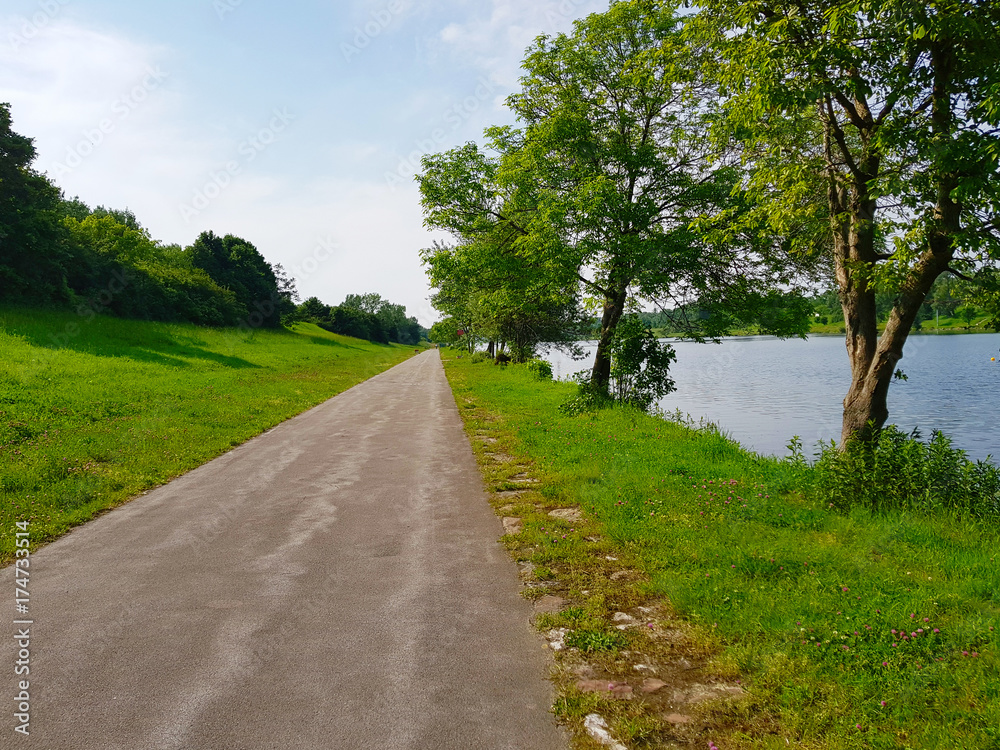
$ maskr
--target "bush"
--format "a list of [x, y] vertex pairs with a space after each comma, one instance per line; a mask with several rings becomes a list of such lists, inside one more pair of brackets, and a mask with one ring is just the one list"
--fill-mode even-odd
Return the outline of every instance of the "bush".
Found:
[[892, 425], [878, 431], [872, 441], [851, 440], [841, 452], [833, 442], [821, 444], [815, 468], [813, 490], [819, 500], [845, 511], [856, 505], [862, 505], [876, 512], [949, 509], [980, 517], [1000, 517], [1000, 468], [987, 461], [970, 461], [964, 452], [951, 446], [950, 438], [935, 430], [929, 442], [923, 443], [917, 431], [907, 435]]
[[558, 407], [561, 412], [572, 416], [595, 411], [612, 406], [615, 402], [607, 393], [593, 386], [590, 380], [590, 372], [585, 370], [576, 373], [572, 376], [578, 387], [577, 395]]
[[610, 393], [617, 402], [634, 406], [647, 412], [657, 401], [675, 389], [674, 381], [668, 376], [669, 366], [677, 359], [673, 349], [669, 344], [658, 342], [648, 325], [644, 323], [638, 315], [630, 314], [622, 317], [617, 326], [611, 348], [611, 372]]
[[492, 361], [492, 358], [485, 352], [476, 352], [471, 355], [470, 361], [475, 364]]
[[528, 370], [541, 380], [553, 380], [553, 374], [551, 364], [545, 360], [538, 358], [529, 360], [526, 364]]

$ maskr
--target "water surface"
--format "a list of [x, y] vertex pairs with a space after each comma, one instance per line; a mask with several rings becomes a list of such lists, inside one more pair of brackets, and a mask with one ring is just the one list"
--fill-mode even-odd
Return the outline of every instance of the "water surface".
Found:
[[[680, 410], [695, 418], [713, 421], [748, 448], [765, 454], [786, 455], [790, 437], [798, 434], [811, 454], [817, 441], [840, 438], [842, 402], [850, 383], [850, 369], [843, 336], [817, 336], [806, 339], [779, 340], [772, 337], [745, 337], [726, 339], [720, 344], [699, 344], [685, 341], [673, 342], [678, 358], [670, 371], [678, 389], [663, 399], [659, 406], [668, 411]], [[889, 395], [890, 421], [908, 432], [915, 427], [927, 438], [933, 428], [943, 431], [972, 458], [999, 457], [1000, 451], [1000, 334], [910, 336], [899, 365], [909, 380], [892, 382]], [[557, 351], [547, 355], [558, 378], [592, 366], [595, 344], [586, 345], [587, 358], [576, 362]]]

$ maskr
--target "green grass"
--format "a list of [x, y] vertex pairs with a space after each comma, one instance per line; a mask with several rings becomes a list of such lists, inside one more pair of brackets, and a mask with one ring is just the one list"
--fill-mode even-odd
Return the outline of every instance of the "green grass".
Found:
[[[723, 750], [738, 748], [1000, 748], [1000, 662], [996, 630], [1000, 625], [1000, 529], [953, 515], [875, 515], [858, 508], [846, 514], [809, 502], [799, 490], [808, 469], [750, 454], [717, 433], [699, 432], [630, 410], [614, 409], [572, 417], [557, 410], [575, 392], [569, 384], [540, 382], [523, 368], [471, 364], [466, 360], [446, 363], [449, 377], [472, 434], [487, 432], [515, 461], [541, 479], [536, 502], [504, 510], [524, 517], [524, 531], [504, 538], [516, 556], [542, 566], [545, 576], [567, 578], [571, 598], [587, 616], [586, 633], [600, 632], [593, 618], [651, 597], [667, 601], [693, 641], [692, 650], [707, 653], [706, 673], [741, 683], [748, 693], [740, 701], [706, 705], [689, 726], [650, 728], [636, 701], [619, 711], [613, 725], [623, 737], [634, 723], [644, 728], [632, 737], [638, 747], [681, 747], [711, 739]], [[593, 695], [582, 696], [564, 681], [557, 707], [570, 722], [595, 706]], [[578, 504], [589, 519], [583, 524], [554, 524], [544, 508]], [[637, 567], [641, 578], [633, 587], [605, 581], [612, 565]], [[543, 627], [570, 626], [565, 612], [543, 618]], [[487, 483], [496, 488], [510, 487], [500, 474], [486, 470]], [[597, 635], [582, 635], [581, 644], [602, 645]], [[630, 635], [633, 650], [653, 647]]]
[[163, 483], [219, 455], [271, 427], [392, 366], [413, 353], [413, 347], [383, 346], [331, 334], [309, 324], [299, 324], [291, 331], [216, 329], [99, 317], [89, 321], [69, 313], [41, 310], [7, 309], [0, 312], [0, 564], [12, 559], [15, 521], [29, 521], [35, 546], [150, 488]]
[[[913, 333], [926, 334], [936, 334], [994, 333], [993, 329], [988, 327], [989, 317], [980, 315], [970, 324], [956, 317], [941, 317], [938, 322], [933, 318], [922, 321], [920, 330], [914, 330]], [[828, 335], [843, 335], [845, 331], [843, 320], [838, 322], [823, 324], [816, 322], [812, 322], [809, 333]], [[884, 327], [885, 322], [879, 324], [880, 331]]]

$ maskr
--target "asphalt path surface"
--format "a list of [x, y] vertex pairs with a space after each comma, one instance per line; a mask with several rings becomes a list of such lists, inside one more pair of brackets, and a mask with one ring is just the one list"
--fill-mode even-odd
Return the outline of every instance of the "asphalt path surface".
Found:
[[[528, 625], [529, 605], [519, 597], [515, 566], [497, 541], [503, 529], [490, 507], [437, 352], [429, 350], [63, 537], [32, 555], [30, 571], [30, 735], [15, 733], [17, 643], [9, 636], [0, 643], [4, 689], [0, 747], [48, 750], [479, 749], [547, 750], [568, 745], [549, 712], [552, 697], [543, 642]], [[7, 622], [15, 620], [13, 567], [0, 574], [9, 599]]]

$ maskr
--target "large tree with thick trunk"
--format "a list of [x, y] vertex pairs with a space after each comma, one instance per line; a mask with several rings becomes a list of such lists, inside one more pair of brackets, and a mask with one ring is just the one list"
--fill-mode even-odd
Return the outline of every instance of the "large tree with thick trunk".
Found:
[[[1000, 6], [973, 0], [937, 0], [927, 3], [892, 0], [811, 1], [797, 0], [704, 0], [696, 28], [703, 32], [698, 41], [715, 38], [721, 83], [729, 92], [725, 136], [738, 138], [754, 173], [750, 182], [762, 203], [762, 219], [779, 232], [797, 213], [796, 196], [824, 183], [832, 238], [832, 267], [843, 311], [852, 378], [844, 404], [841, 444], [854, 437], [865, 439], [888, 420], [887, 394], [918, 312], [935, 280], [945, 272], [986, 283], [996, 278], [991, 271], [1000, 259], [998, 169], [1000, 154]], [[887, 324], [880, 332], [876, 308], [877, 292], [890, 292], [895, 300]]]

